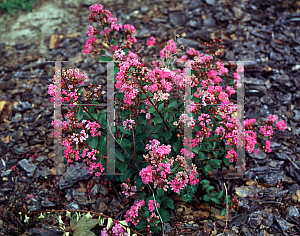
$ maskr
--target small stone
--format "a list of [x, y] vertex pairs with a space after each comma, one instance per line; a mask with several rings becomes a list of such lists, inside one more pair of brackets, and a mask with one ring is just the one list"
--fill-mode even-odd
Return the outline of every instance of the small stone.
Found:
[[34, 171], [35, 171], [37, 167], [33, 164], [28, 162], [28, 160], [27, 159], [23, 159], [18, 162], [18, 163], [25, 171], [29, 173], [29, 174], [27, 175], [32, 176]]
[[205, 0], [206, 4], [210, 5], [214, 5], [215, 4], [215, 0]]
[[211, 27], [215, 27], [216, 25], [216, 21], [210, 16], [208, 17], [203, 22], [204, 26]]

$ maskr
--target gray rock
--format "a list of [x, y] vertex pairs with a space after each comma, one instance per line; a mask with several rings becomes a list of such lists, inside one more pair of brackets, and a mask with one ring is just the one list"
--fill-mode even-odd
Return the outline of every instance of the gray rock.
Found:
[[28, 162], [28, 160], [27, 159], [23, 159], [18, 162], [18, 163], [25, 171], [29, 173], [28, 175], [31, 176], [33, 176], [33, 172], [35, 171], [37, 167], [33, 164]]
[[92, 175], [93, 174], [89, 174], [89, 170], [88, 169], [86, 170], [83, 169], [84, 165], [84, 163], [77, 163], [76, 161], [75, 166], [68, 167], [66, 172], [61, 176], [59, 182], [59, 186], [61, 190], [72, 186], [78, 181], [83, 180], [85, 180], [91, 177]]
[[119, 212], [121, 208], [121, 206], [120, 202], [116, 199], [114, 198], [109, 205], [109, 208], [114, 212]]
[[45, 200], [41, 202], [41, 205], [44, 207], [51, 207], [56, 206], [56, 204], [50, 201], [49, 200], [46, 196], [46, 199]]
[[186, 19], [184, 14], [181, 13], [183, 12], [171, 12], [170, 14], [169, 12], [170, 23], [176, 27], [182, 26], [185, 25]]
[[22, 112], [26, 110], [32, 109], [32, 103], [31, 105], [28, 101], [24, 102], [21, 102], [21, 100], [18, 104], [13, 107], [13, 109], [17, 111]]
[[75, 202], [72, 202], [66, 206], [66, 209], [69, 210], [79, 210], [80, 209], [79, 205]]
[[6, 170], [5, 169], [6, 165], [5, 161], [1, 158], [0, 163], [0, 171]]
[[172, 230], [172, 228], [170, 224], [168, 223], [164, 223], [164, 233], [169, 234]]
[[282, 152], [280, 153], [278, 152], [274, 154], [278, 157], [276, 158], [278, 158], [282, 160], [288, 160], [288, 157], [286, 153]]
[[74, 199], [78, 201], [77, 202], [81, 205], [86, 205], [88, 204], [88, 200], [86, 196], [85, 197], [85, 193], [77, 191], [78, 190], [73, 189], [73, 190], [72, 194]]
[[286, 172], [282, 171], [277, 172], [274, 171], [270, 172], [264, 172], [267, 173], [262, 178], [266, 183], [274, 185], [277, 185], [279, 179], [282, 179], [286, 177], [285, 173]]
[[215, 27], [216, 26], [216, 22], [211, 16], [207, 16], [209, 17], [203, 21], [203, 25], [209, 27]]
[[214, 5], [215, 4], [215, 0], [205, 0], [206, 4], [210, 5]]
[[37, 236], [63, 236], [64, 234], [64, 232], [59, 230], [55, 228], [50, 227], [42, 225], [42, 228], [32, 228], [28, 231], [31, 233], [32, 233]]
[[186, 47], [190, 47], [194, 48], [197, 47], [198, 43], [199, 44], [197, 41], [189, 39], [183, 38], [178, 38], [177, 43], [178, 41], [177, 45], [182, 45]]
[[146, 12], [150, 9], [146, 6], [142, 6], [141, 8], [141, 12]]
[[267, 153], [263, 152], [260, 148], [259, 151], [257, 154], [253, 153], [249, 153], [249, 156], [256, 159], [261, 159], [259, 160], [265, 159], [267, 155], [265, 154]]
[[198, 23], [196, 20], [191, 20], [189, 21], [188, 21], [187, 25], [195, 28], [199, 28], [197, 27]]

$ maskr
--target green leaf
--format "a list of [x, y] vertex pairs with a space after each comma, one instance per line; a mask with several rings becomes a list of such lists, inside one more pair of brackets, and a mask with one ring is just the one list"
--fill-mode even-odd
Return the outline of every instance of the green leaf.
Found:
[[210, 181], [205, 179], [200, 182], [202, 185], [207, 185], [211, 182]]
[[148, 113], [154, 113], [156, 111], [154, 106], [153, 106], [148, 109]]
[[118, 141], [120, 142], [122, 147], [125, 149], [130, 148], [132, 145], [132, 143], [126, 139], [123, 138], [121, 143], [121, 140]]
[[135, 181], [136, 181], [135, 185], [137, 189], [138, 192], [141, 188], [141, 187], [143, 184], [142, 180], [138, 174], [135, 176], [138, 176]]
[[216, 115], [218, 116], [216, 118], [220, 121], [222, 121], [222, 119], [220, 115]]
[[212, 170], [210, 169], [212, 169], [210, 165], [206, 165], [205, 168], [204, 168], [207, 173], [210, 173], [208, 172]]
[[162, 198], [161, 203], [161, 208], [167, 208], [174, 209], [174, 202], [171, 198], [167, 197], [163, 197], [165, 198]]
[[180, 141], [173, 143], [173, 147], [172, 145], [173, 150], [177, 153], [179, 150], [181, 143]]
[[163, 116], [164, 120], [167, 120], [168, 118], [168, 113], [166, 111]]
[[141, 141], [136, 141], [135, 145], [136, 151], [143, 151], [145, 148], [145, 144]]
[[76, 220], [77, 216], [75, 215], [71, 218], [72, 222], [71, 226], [73, 233], [74, 236], [79, 236], [83, 235], [90, 236], [96, 236], [96, 234], [95, 234], [91, 231], [90, 230], [96, 226], [98, 223], [99, 225], [99, 219], [88, 219], [84, 214], [76, 223]]
[[123, 162], [125, 162], [125, 159], [123, 155], [120, 151], [116, 149], [115, 152], [115, 154], [116, 158]]
[[198, 154], [200, 148], [199, 144], [198, 146], [192, 148], [193, 153]]
[[154, 120], [154, 125], [161, 124], [163, 121], [164, 120], [160, 117], [155, 117]]
[[177, 100], [173, 100], [169, 103], [168, 108], [172, 108], [177, 106]]
[[144, 200], [146, 199], [146, 193], [143, 191], [139, 193], [140, 197]]
[[144, 220], [140, 220], [142, 221], [139, 221], [138, 225], [135, 227], [139, 230], [144, 229], [146, 228], [146, 224]]
[[211, 165], [215, 168], [220, 168], [220, 163], [221, 165], [222, 161], [217, 159], [212, 159], [210, 162]]
[[221, 216], [224, 216], [226, 213], [226, 207], [222, 209], [220, 213]]
[[77, 115], [78, 122], [79, 120], [80, 122], [83, 117], [83, 110], [81, 106], [80, 105]]
[[99, 151], [99, 155], [102, 156], [106, 154], [106, 137], [103, 138], [98, 142], [97, 149]]
[[199, 154], [198, 154], [201, 160], [203, 161], [203, 160], [207, 159], [207, 157], [203, 152], [199, 152]]
[[121, 49], [125, 52], [125, 56], [126, 55], [128, 54], [130, 50], [126, 48]]
[[213, 186], [211, 186], [207, 188], [206, 191], [209, 192], [215, 189]]
[[96, 148], [98, 144], [98, 136], [94, 136], [96, 137], [92, 137], [91, 142], [90, 140], [89, 145], [92, 149], [96, 149]]
[[148, 210], [144, 212], [144, 217], [147, 218], [145, 219], [150, 218], [150, 211]]
[[159, 189], [157, 186], [156, 193], [159, 198], [162, 198], [164, 195], [164, 190], [163, 189]]
[[149, 126], [147, 129], [147, 133], [151, 134], [151, 132], [152, 134], [155, 129], [154, 126]]
[[102, 55], [101, 57], [100, 55], [99, 62], [104, 62], [111, 61], [114, 59], [111, 57], [107, 57], [109, 56]]
[[225, 157], [223, 157], [223, 161], [225, 165], [230, 166], [230, 164], [229, 160]]
[[116, 162], [116, 166], [122, 174], [123, 173], [125, 172], [125, 171], [128, 167], [126, 163], [122, 163], [118, 161]]
[[220, 204], [220, 200], [216, 198], [211, 198], [211, 202], [212, 201], [217, 204], [219, 205]]
[[103, 114], [98, 115], [98, 119], [97, 120], [99, 124], [101, 127], [101, 128], [106, 129], [107, 127], [106, 113], [101, 113]]
[[[218, 158], [219, 152], [220, 151], [213, 151], [213, 154], [215, 158]], [[214, 148], [215, 148], [215, 147], [214, 146]]]
[[135, 172], [137, 172], [131, 168], [127, 168], [124, 173], [125, 174], [121, 176], [120, 179], [122, 182], [125, 182], [126, 180], [131, 178], [134, 173]]
[[119, 128], [121, 132], [128, 135], [132, 135], [132, 130], [129, 130], [128, 128], [125, 130], [123, 125], [121, 125], [117, 128]]
[[164, 125], [160, 124], [161, 125], [157, 125], [155, 128], [155, 132], [156, 134], [161, 131], [164, 127]]
[[119, 92], [115, 94], [116, 99], [117, 98], [124, 99], [124, 95], [126, 94]]
[[211, 199], [209, 195], [207, 194], [203, 196], [203, 200], [206, 202], [209, 202]]
[[222, 199], [224, 195], [224, 191], [222, 190], [218, 193], [217, 198], [217, 199], [221, 200]]
[[158, 106], [158, 110], [161, 111], [164, 106], [164, 102], [161, 102]]
[[172, 136], [172, 132], [169, 130], [165, 130], [163, 133], [165, 140], [168, 141], [170, 140]]
[[209, 184], [205, 184], [204, 186], [203, 184], [203, 188], [207, 189], [208, 188], [211, 186]]
[[165, 223], [169, 221], [170, 221], [170, 216], [169, 212], [165, 209], [163, 208], [159, 208], [158, 210], [161, 216], [163, 222]]

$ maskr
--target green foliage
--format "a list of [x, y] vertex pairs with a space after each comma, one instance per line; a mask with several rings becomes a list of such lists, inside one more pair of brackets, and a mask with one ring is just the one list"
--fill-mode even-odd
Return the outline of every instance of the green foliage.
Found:
[[10, 15], [14, 15], [17, 11], [22, 10], [28, 13], [31, 11], [32, 11], [32, 6], [36, 4], [37, 4], [38, 1], [36, 0], [0, 0], [0, 11], [8, 13]]
[[87, 236], [96, 236], [96, 234], [91, 231], [90, 230], [96, 226], [98, 223], [99, 225], [99, 219], [89, 219], [84, 213], [83, 215], [80, 219], [80, 217], [76, 211], [76, 215], [75, 213], [70, 220], [70, 226], [73, 232], [73, 235], [76, 236], [86, 235]]

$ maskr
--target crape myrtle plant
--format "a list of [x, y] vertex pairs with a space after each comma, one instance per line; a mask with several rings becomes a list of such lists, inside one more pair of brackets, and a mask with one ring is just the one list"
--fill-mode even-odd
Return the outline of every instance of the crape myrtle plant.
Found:
[[[97, 23], [97, 27], [89, 26], [86, 33], [90, 37], [86, 42], [84, 54], [99, 53], [99, 62], [114, 61], [116, 97], [122, 99], [121, 114], [123, 125], [117, 127], [120, 134], [115, 140], [117, 144], [115, 151], [117, 169], [124, 175], [105, 176], [105, 180], [112, 179], [119, 181], [126, 198], [131, 197], [134, 201], [124, 216], [125, 220], [145, 235], [152, 235], [162, 230], [162, 224], [171, 220], [167, 208], [174, 209], [173, 200], [167, 196], [172, 192], [182, 195], [186, 202], [192, 202], [194, 193], [201, 187], [205, 192], [202, 199], [206, 202], [212, 202], [222, 208], [221, 215], [225, 215], [227, 206], [237, 206], [236, 201], [232, 202], [230, 195], [224, 198], [224, 191], [215, 191], [215, 185], [208, 180], [210, 171], [229, 166], [237, 161], [236, 148], [244, 149], [249, 153], [258, 152], [260, 146], [264, 152], [272, 152], [270, 147], [274, 123], [277, 130], [285, 130], [286, 124], [273, 115], [268, 116], [268, 121], [259, 130], [259, 134], [254, 133], [259, 129], [254, 127], [255, 119], [245, 119], [243, 126], [245, 130], [244, 143], [238, 142], [238, 117], [233, 115], [238, 109], [229, 99], [230, 96], [236, 93], [236, 88], [240, 86], [242, 66], [236, 67], [232, 63], [229, 71], [219, 59], [221, 47], [217, 38], [208, 44], [207, 54], [203, 54], [192, 48], [187, 50], [187, 54], [177, 58], [178, 48], [173, 39], [159, 46], [153, 35], [147, 43], [147, 47], [159, 47], [159, 55], [152, 61], [153, 69], [145, 67], [141, 54], [144, 48], [141, 44], [136, 47], [135, 26], [127, 24], [117, 24], [117, 18], [113, 18], [111, 12], [98, 3], [90, 6], [89, 21]], [[102, 95], [101, 85], [94, 89], [89, 85], [87, 90], [82, 87], [87, 77], [77, 69], [69, 69], [61, 74], [62, 103], [67, 104], [70, 109], [66, 115], [67, 120], [54, 120], [52, 126], [61, 128], [65, 136], [60, 143], [65, 147], [64, 154], [69, 163], [84, 161], [86, 169], [98, 176], [105, 172], [106, 160], [106, 134], [113, 131], [107, 126], [105, 110], [97, 112], [94, 106], [80, 105], [83, 98], [87, 104], [98, 104], [95, 99]], [[174, 66], [189, 63], [191, 74], [191, 104], [185, 107], [182, 95], [187, 83], [187, 68], [179, 69]], [[127, 235], [124, 228], [120, 227], [112, 232], [104, 228], [101, 235]], [[50, 84], [48, 93], [52, 96], [51, 101], [55, 102], [56, 84]], [[193, 163], [188, 166], [186, 157], [191, 158]], [[219, 85], [224, 78], [226, 82], [225, 87]], [[191, 138], [184, 136], [186, 132], [191, 132]], [[100, 40], [105, 47], [97, 45]], [[54, 132], [55, 137], [59, 138], [59, 133]], [[187, 111], [193, 115], [188, 117]]]

